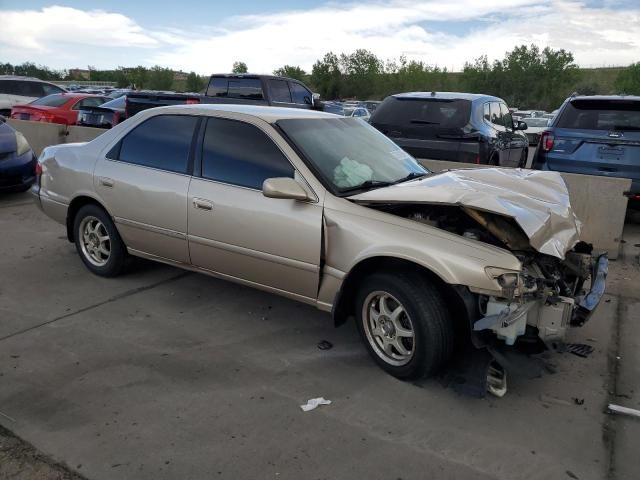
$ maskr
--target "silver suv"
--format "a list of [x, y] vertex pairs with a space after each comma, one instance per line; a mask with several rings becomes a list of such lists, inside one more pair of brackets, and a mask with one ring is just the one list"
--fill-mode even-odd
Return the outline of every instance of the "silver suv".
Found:
[[30, 103], [38, 98], [53, 94], [65, 92], [65, 89], [51, 83], [30, 77], [5, 75], [0, 75], [0, 114], [9, 117], [11, 110], [14, 105]]

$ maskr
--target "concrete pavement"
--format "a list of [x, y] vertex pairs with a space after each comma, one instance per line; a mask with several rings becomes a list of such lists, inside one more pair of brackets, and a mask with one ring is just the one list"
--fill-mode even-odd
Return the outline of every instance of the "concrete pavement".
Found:
[[[41, 215], [23, 195], [0, 197], [0, 413], [0, 423], [40, 449], [90, 479], [234, 478], [397, 479], [427, 478], [548, 479], [604, 479], [620, 465], [635, 461], [633, 446], [625, 451], [617, 420], [604, 413], [618, 371], [609, 362], [617, 353], [616, 315], [620, 308], [617, 296], [609, 294], [591, 323], [571, 334], [574, 341], [593, 344], [595, 351], [587, 360], [567, 354], [552, 357], [558, 372], [530, 382], [512, 378], [506, 398], [478, 400], [462, 397], [433, 380], [420, 387], [398, 381], [379, 370], [369, 358], [352, 324], [335, 330], [329, 316], [304, 305], [222, 281], [142, 261], [128, 276], [105, 280], [89, 274], [64, 236], [64, 228]], [[298, 406], [319, 395], [334, 402], [305, 414]], [[315, 346], [325, 338], [335, 346], [323, 352]]]

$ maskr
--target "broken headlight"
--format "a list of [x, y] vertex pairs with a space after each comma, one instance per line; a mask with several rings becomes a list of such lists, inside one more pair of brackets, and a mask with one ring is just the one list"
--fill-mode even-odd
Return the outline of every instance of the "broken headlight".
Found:
[[521, 285], [521, 275], [517, 272], [496, 267], [486, 267], [485, 271], [490, 278], [496, 280], [502, 291], [502, 297], [509, 299], [513, 299], [515, 296], [517, 291]]

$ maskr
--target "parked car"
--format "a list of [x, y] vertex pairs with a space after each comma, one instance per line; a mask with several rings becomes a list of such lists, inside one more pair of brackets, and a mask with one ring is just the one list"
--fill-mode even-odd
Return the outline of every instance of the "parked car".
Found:
[[[88, 143], [50, 146], [39, 157], [39, 181], [31, 188], [39, 208], [63, 225], [86, 267], [97, 275], [112, 277], [123, 272], [129, 255], [144, 257], [273, 292], [332, 313], [337, 325], [354, 316], [366, 348], [382, 368], [400, 378], [419, 378], [435, 373], [452, 354], [454, 342], [467, 335], [494, 349], [509, 349], [520, 338], [551, 346], [562, 339], [570, 324], [581, 324], [589, 317], [603, 293], [607, 256], [592, 255], [589, 247], [578, 242], [580, 225], [570, 207], [565, 184], [558, 173], [487, 168], [434, 174], [365, 122], [316, 111], [248, 105], [185, 105], [146, 110]], [[593, 270], [596, 274], [588, 297], [584, 282]]]
[[5, 117], [0, 116], [0, 192], [15, 191], [23, 191], [28, 189], [35, 180], [35, 172], [36, 160], [31, 148], [23, 135], [14, 129], [5, 121]]
[[126, 109], [128, 118], [143, 110], [154, 107], [184, 104], [205, 103], [249, 104], [287, 107], [309, 109], [314, 107], [321, 108], [318, 99], [301, 81], [284, 77], [265, 75], [239, 74], [217, 74], [211, 76], [205, 94], [149, 93], [142, 92], [129, 94]]
[[366, 108], [362, 107], [347, 107], [343, 109], [343, 115], [349, 117], [355, 117], [360, 118], [368, 122], [371, 116], [369, 112]]
[[640, 96], [613, 96], [574, 96], [564, 102], [551, 125], [542, 135], [534, 161], [534, 168], [547, 170], [633, 179], [629, 194], [632, 200], [640, 200]]
[[523, 120], [527, 125], [526, 134], [530, 145], [537, 145], [541, 135], [544, 130], [548, 127], [549, 123], [549, 119], [544, 117], [531, 117]]
[[414, 157], [482, 164], [525, 167], [528, 151], [528, 141], [526, 136], [521, 130], [527, 129], [525, 123], [514, 123], [505, 102], [499, 98], [486, 95], [444, 92], [414, 92], [394, 95], [387, 97], [371, 116], [370, 123]]
[[110, 99], [107, 97], [88, 94], [68, 93], [61, 93], [47, 96], [36, 100], [26, 105], [17, 105], [12, 108], [11, 113], [11, 118], [22, 120], [37, 121], [69, 125], [75, 125], [78, 120], [78, 114], [81, 108], [101, 105]]
[[375, 111], [378, 106], [383, 102], [380, 101], [369, 100], [362, 102], [363, 106], [371, 113]]
[[86, 126], [98, 128], [111, 128], [127, 118], [125, 109], [126, 101], [126, 96], [121, 96], [97, 106], [82, 106], [79, 112], [77, 125], [82, 126]]
[[127, 89], [115, 89], [111, 91], [110, 91], [107, 96], [112, 99], [116, 99], [129, 94], [135, 92], [135, 90]]
[[64, 89], [51, 83], [40, 80], [36, 78], [19, 76], [5, 75], [0, 75], [0, 115], [10, 117], [11, 108], [15, 105], [29, 103], [37, 99], [48, 95], [65, 92]]

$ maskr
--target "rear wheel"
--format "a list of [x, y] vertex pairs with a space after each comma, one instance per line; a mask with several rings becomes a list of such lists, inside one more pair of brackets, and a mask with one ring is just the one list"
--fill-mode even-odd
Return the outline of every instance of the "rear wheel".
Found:
[[114, 277], [121, 273], [124, 269], [128, 254], [124, 245], [109, 215], [100, 207], [96, 205], [85, 205], [78, 211], [74, 220], [74, 236], [76, 248], [82, 260], [89, 270], [98, 275], [105, 277]]
[[398, 273], [394, 274], [376, 273], [366, 278], [358, 291], [356, 302], [356, 309], [358, 328], [366, 347], [376, 363], [393, 376], [403, 379], [425, 378], [437, 372], [451, 354], [453, 343], [453, 330], [448, 311], [437, 289], [421, 275], [412, 273]]

